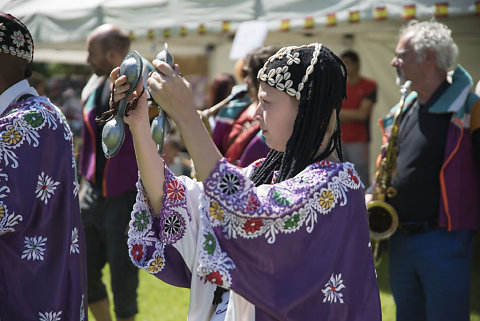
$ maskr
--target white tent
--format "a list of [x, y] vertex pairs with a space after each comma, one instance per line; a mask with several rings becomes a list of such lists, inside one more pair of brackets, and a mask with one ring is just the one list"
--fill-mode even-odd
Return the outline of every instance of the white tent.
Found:
[[[339, 53], [346, 49], [355, 49], [360, 55], [363, 75], [376, 80], [379, 85], [378, 100], [372, 117], [375, 121], [399, 100], [399, 91], [394, 82], [394, 70], [389, 67], [397, 39], [398, 31], [405, 21], [414, 17], [422, 21], [434, 17], [450, 27], [460, 50], [459, 62], [469, 71], [475, 81], [480, 80], [480, 0], [457, 0], [453, 1], [435, 0], [246, 0], [79, 0], [72, 1], [58, 0], [0, 0], [0, 10], [11, 13], [21, 19], [30, 29], [35, 41], [35, 61], [51, 61], [77, 63], [85, 63], [86, 54], [85, 40], [91, 30], [103, 23], [117, 24], [134, 35], [133, 48], [148, 58], [153, 58], [165, 42], [169, 42], [169, 48], [174, 57], [200, 55], [205, 56], [209, 78], [221, 71], [232, 72], [234, 62], [228, 59], [235, 30], [241, 22], [252, 20], [263, 21], [268, 24], [269, 31], [265, 43], [281, 45], [303, 44], [318, 41]], [[372, 126], [372, 155], [376, 153], [380, 144], [379, 130], [374, 120]]]

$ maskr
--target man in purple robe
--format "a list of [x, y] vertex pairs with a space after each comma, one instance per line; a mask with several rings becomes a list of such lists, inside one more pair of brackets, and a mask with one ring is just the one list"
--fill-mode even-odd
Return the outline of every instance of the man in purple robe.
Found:
[[84, 233], [79, 208], [77, 183], [71, 131], [64, 116], [46, 97], [40, 97], [35, 89], [25, 79], [30, 76], [33, 56], [33, 40], [26, 26], [13, 16], [0, 12], [0, 206], [0, 320], [88, 320]]

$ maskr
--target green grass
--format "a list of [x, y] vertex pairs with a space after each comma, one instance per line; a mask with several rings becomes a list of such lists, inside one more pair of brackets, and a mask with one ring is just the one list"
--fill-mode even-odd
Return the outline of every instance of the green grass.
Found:
[[[142, 270], [140, 273], [140, 283], [138, 291], [138, 295], [139, 313], [136, 318], [136, 321], [173, 321], [186, 320], [187, 316], [189, 297], [189, 290], [171, 286], [159, 280]], [[386, 252], [377, 271], [382, 307], [383, 321], [395, 321], [395, 304], [390, 292], [390, 288], [388, 280], [388, 252]], [[480, 242], [477, 235], [474, 240], [473, 258], [471, 278], [471, 321], [480, 321]], [[108, 280], [110, 276], [108, 265], [104, 270], [104, 280]], [[89, 320], [94, 321], [93, 316], [89, 312]], [[109, 282], [106, 282], [110, 296], [111, 297]]]

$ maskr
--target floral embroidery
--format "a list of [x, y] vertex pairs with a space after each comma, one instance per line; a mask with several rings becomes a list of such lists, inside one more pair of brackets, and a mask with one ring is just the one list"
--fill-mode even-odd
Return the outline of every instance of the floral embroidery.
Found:
[[147, 271], [153, 274], [160, 272], [163, 268], [163, 258], [158, 256], [153, 260], [151, 261], [149, 267], [148, 265]]
[[2, 221], [5, 216], [5, 209], [3, 205], [4, 204], [0, 204], [0, 222]]
[[255, 212], [260, 206], [258, 199], [254, 196], [253, 195], [249, 197], [246, 207], [246, 210], [251, 213], [251, 212]]
[[166, 218], [164, 224], [164, 232], [168, 234], [168, 235], [172, 235], [178, 233], [182, 226], [182, 223], [180, 218], [176, 215], [173, 215]]
[[218, 202], [214, 201], [213, 201], [211, 202], [210, 203], [210, 207], [209, 212], [210, 216], [216, 220], [221, 221], [225, 220], [224, 219], [224, 211], [220, 206]]
[[38, 127], [42, 125], [44, 121], [43, 117], [40, 113], [36, 112], [30, 112], [26, 114], [25, 114], [24, 118], [27, 123], [31, 126], [34, 127]]
[[341, 278], [341, 274], [338, 274], [334, 276], [333, 272], [332, 274], [329, 281], [325, 284], [325, 288], [321, 290], [324, 294], [323, 304], [324, 303], [328, 301], [330, 303], [336, 303], [338, 299], [338, 302], [343, 304], [344, 302], [343, 298], [343, 294], [339, 291], [346, 287], [343, 283], [343, 281]]
[[239, 188], [239, 180], [238, 176], [232, 173], [227, 172], [220, 182], [219, 187], [222, 192], [223, 193], [227, 195], [231, 195], [237, 192]]
[[167, 186], [167, 197], [170, 199], [176, 200], [177, 201], [182, 200], [185, 196], [185, 190], [183, 186], [176, 180], [172, 180]]
[[274, 192], [273, 193], [272, 197], [274, 201], [278, 204], [282, 206], [287, 206], [291, 204], [291, 202], [288, 198], [281, 190], [276, 189], [272, 191]]
[[62, 311], [58, 311], [60, 312], [45, 312], [45, 314], [43, 314], [39, 312], [39, 321], [60, 321], [61, 319], [60, 315], [62, 314]]
[[354, 175], [353, 171], [350, 169], [348, 169], [348, 173], [353, 181], [357, 184], [359, 181], [359, 180], [356, 175]]
[[59, 185], [59, 182], [56, 182], [51, 178], [43, 172], [39, 175], [36, 190], [37, 198], [40, 198], [46, 205], [47, 203], [49, 198], [53, 195], [57, 185]]
[[264, 225], [261, 219], [250, 219], [245, 222], [243, 228], [247, 233], [254, 233], [259, 230]]
[[298, 223], [300, 222], [300, 214], [295, 214], [291, 216], [286, 218], [284, 226], [285, 229], [290, 229], [298, 227]]
[[70, 253], [78, 253], [80, 252], [78, 240], [78, 236], [79, 236], [77, 227], [75, 227], [72, 231], [71, 241], [70, 246]]
[[136, 229], [140, 231], [142, 231], [146, 229], [149, 222], [148, 221], [148, 216], [146, 212], [147, 211], [142, 210], [133, 214], [134, 218], [134, 222], [133, 224]]
[[143, 258], [144, 253], [143, 249], [143, 245], [141, 244], [134, 244], [130, 252], [131, 252], [131, 256], [138, 262], [142, 260]]
[[46, 250], [46, 245], [47, 237], [43, 238], [42, 236], [38, 236], [38, 238], [36, 237], [25, 237], [25, 251], [24, 249], [23, 254], [21, 257], [22, 259], [27, 258], [27, 260], [43, 260], [44, 258], [44, 253]]
[[211, 255], [214, 253], [216, 246], [216, 240], [214, 236], [210, 233], [207, 234], [203, 236], [205, 237], [204, 241], [204, 248], [207, 253]]
[[334, 197], [333, 193], [329, 190], [324, 190], [320, 193], [319, 200], [320, 205], [322, 208], [327, 210], [331, 208], [334, 203]]
[[[21, 104], [14, 107], [10, 106], [7, 113], [2, 118], [0, 136], [0, 180], [5, 181], [0, 183], [0, 198], [8, 198], [10, 191], [8, 180], [8, 170], [5, 175], [1, 171], [5, 168], [12, 170], [19, 168], [19, 157], [17, 154], [16, 149], [24, 144], [28, 145], [32, 148], [38, 147], [40, 143], [40, 130], [46, 126], [50, 130], [56, 130], [59, 126], [63, 131], [64, 140], [70, 141], [72, 147], [71, 151], [72, 169], [74, 175], [73, 187], [77, 186], [73, 191], [75, 197], [77, 196], [78, 186], [76, 179], [76, 163], [73, 154], [73, 140], [71, 132], [65, 119], [56, 107], [51, 107], [49, 102], [46, 98], [40, 97], [24, 100]], [[19, 224], [23, 219], [21, 215], [17, 215], [13, 212], [8, 212], [7, 204], [0, 202], [5, 212], [3, 218], [0, 216], [0, 236], [15, 231], [15, 225]], [[46, 204], [59, 183], [56, 182], [43, 173], [43, 178], [40, 174], [36, 190], [36, 197], [41, 199]]]
[[13, 39], [12, 43], [17, 46], [17, 48], [24, 46], [25, 40], [24, 36], [20, 30], [13, 32], [13, 35], [11, 35], [12, 41]]
[[[265, 237], [270, 244], [275, 243], [278, 233], [287, 234], [297, 231], [304, 226], [308, 234], [312, 232], [318, 219], [318, 214], [329, 214], [335, 206], [345, 206], [348, 200], [346, 195], [349, 190], [359, 190], [361, 184], [351, 164], [323, 161], [312, 164], [294, 178], [269, 186], [265, 185], [256, 191], [251, 180], [244, 180], [242, 174], [237, 174], [240, 170], [222, 160], [204, 184], [205, 192], [205, 199], [208, 204], [217, 204], [223, 211], [224, 219], [220, 221], [209, 215], [210, 224], [221, 228], [227, 238], [255, 238], [261, 235]], [[224, 196], [227, 189], [225, 183], [227, 177], [234, 177], [240, 183], [235, 186], [235, 202]]]
[[223, 285], [222, 275], [217, 271], [210, 273], [204, 277], [208, 280], [208, 281], [214, 284], [221, 286]]
[[7, 129], [8, 127], [7, 131], [2, 134], [2, 136], [3, 142], [4, 142], [9, 145], [15, 145], [20, 141], [22, 137], [19, 131], [17, 130], [12, 126], [8, 126]]

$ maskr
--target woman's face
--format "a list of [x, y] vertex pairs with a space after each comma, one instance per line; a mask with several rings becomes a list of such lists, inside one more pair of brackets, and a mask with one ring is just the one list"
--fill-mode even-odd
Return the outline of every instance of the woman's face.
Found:
[[270, 148], [284, 153], [287, 142], [293, 131], [295, 121], [298, 111], [298, 104], [297, 100], [286, 93], [271, 86], [264, 82], [260, 82], [258, 97], [259, 101], [255, 115], [255, 119], [259, 121], [263, 136], [264, 136], [267, 144]]

